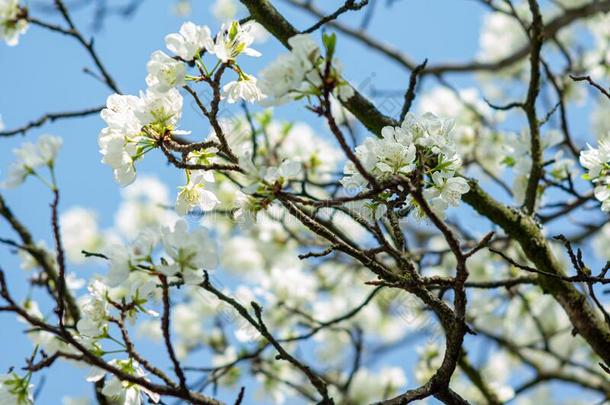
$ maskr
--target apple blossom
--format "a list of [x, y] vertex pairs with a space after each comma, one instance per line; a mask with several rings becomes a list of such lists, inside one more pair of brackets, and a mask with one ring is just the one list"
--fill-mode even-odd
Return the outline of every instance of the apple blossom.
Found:
[[598, 148], [594, 148], [590, 145], [587, 145], [588, 149], [581, 152], [580, 157], [580, 162], [583, 167], [588, 170], [588, 174], [589, 178], [594, 179], [598, 177], [608, 169], [608, 164], [610, 161], [610, 140], [603, 139], [598, 142]]
[[293, 53], [287, 53], [279, 56], [274, 62], [270, 64], [258, 74], [261, 78], [260, 87], [263, 92], [273, 98], [276, 104], [280, 104], [289, 100], [288, 93], [296, 89], [299, 89], [305, 76], [306, 70]]
[[216, 247], [213, 241], [211, 240], [207, 229], [203, 227], [198, 227], [191, 232], [189, 232], [187, 223], [181, 219], [174, 224], [173, 228], [165, 227], [162, 231], [162, 241], [167, 257], [165, 264], [159, 265], [159, 270], [167, 276], [181, 275], [185, 283], [190, 284], [196, 284], [203, 281], [203, 270], [213, 270], [217, 265], [218, 261]]
[[[52, 169], [59, 150], [63, 143], [62, 138], [50, 135], [43, 135], [38, 138], [36, 144], [29, 142], [24, 143], [19, 147], [12, 150], [17, 160], [10, 166], [8, 175], [1, 185], [4, 188], [13, 188], [22, 184], [29, 175], [37, 175], [36, 171], [39, 167], [44, 166]], [[53, 183], [49, 185], [53, 188]]]
[[140, 108], [142, 101], [139, 97], [128, 95], [123, 95], [113, 94], [107, 98], [106, 107], [101, 111], [100, 116], [106, 123], [109, 128], [117, 131], [121, 134], [133, 136], [139, 133], [143, 125], [135, 116], [135, 111]]
[[424, 191], [424, 195], [429, 202], [433, 211], [443, 219], [445, 211], [449, 206], [457, 207], [460, 204], [462, 195], [468, 192], [470, 189], [466, 180], [460, 177], [450, 177], [448, 178], [440, 172], [434, 172], [432, 175], [432, 182], [431, 187], [426, 188]]
[[146, 78], [146, 82], [150, 89], [157, 92], [166, 92], [173, 88], [180, 88], [186, 84], [185, 77], [185, 67], [183, 63], [175, 60], [161, 51], [155, 51], [151, 56], [150, 60], [147, 65], [148, 75]]
[[77, 327], [79, 332], [83, 335], [90, 338], [97, 338], [106, 334], [108, 326], [109, 306], [107, 298], [108, 288], [100, 279], [95, 279], [90, 282], [88, 289], [89, 294], [81, 298], [81, 309], [83, 316], [78, 322]]
[[140, 176], [128, 187], [121, 190], [122, 201], [117, 210], [115, 217], [115, 227], [119, 232], [123, 236], [130, 240], [136, 238], [143, 230], [150, 229], [156, 229], [162, 226], [174, 223], [176, 219], [176, 215], [170, 210], [166, 208], [170, 203], [169, 191], [166, 185], [157, 178], [150, 176]]
[[189, 174], [187, 184], [179, 188], [180, 190], [177, 196], [176, 205], [176, 211], [179, 215], [183, 216], [195, 208], [198, 208], [204, 212], [213, 210], [218, 205], [219, 201], [215, 194], [205, 188], [207, 184], [214, 182], [214, 177], [212, 172], [208, 171], [194, 171]]
[[[324, 69], [320, 49], [309, 34], [297, 34], [288, 39], [288, 43], [291, 49], [289, 53], [280, 55], [276, 60], [260, 72], [261, 81], [260, 86], [264, 93], [269, 95], [273, 98], [267, 102], [270, 104], [282, 104], [293, 98], [298, 98], [310, 94], [315, 94], [315, 89], [321, 88], [323, 81], [321, 73]], [[355, 94], [353, 88], [341, 78], [341, 63], [333, 58], [332, 63], [331, 75], [335, 82], [333, 90], [334, 97], [343, 100], [347, 100]]]
[[[143, 401], [142, 395], [145, 394], [154, 403], [159, 403], [160, 395], [143, 387], [126, 381], [121, 381], [117, 376], [113, 375], [106, 379], [101, 393], [108, 398], [124, 405], [141, 405]], [[134, 360], [130, 358], [125, 360], [111, 360], [108, 364], [119, 369], [126, 374], [144, 378], [146, 375], [142, 367]], [[105, 376], [106, 372], [100, 369], [96, 374], [92, 375], [88, 380], [94, 382], [101, 380]]]
[[211, 10], [215, 18], [221, 22], [225, 22], [234, 19], [238, 11], [239, 11], [240, 5], [237, 1], [233, 0], [216, 0], [212, 6], [211, 5]]
[[[436, 213], [442, 217], [449, 206], [458, 206], [461, 200], [461, 195], [469, 191], [466, 180], [454, 176], [461, 166], [461, 161], [450, 133], [453, 127], [453, 120], [441, 120], [432, 114], [424, 114], [420, 119], [409, 112], [400, 127], [383, 127], [380, 138], [368, 138], [360, 145], [356, 147], [355, 154], [363, 168], [379, 181], [386, 181], [396, 176], [409, 176], [423, 162], [418, 159], [417, 150], [419, 149], [425, 164], [430, 166], [430, 180], [424, 183], [424, 195]], [[368, 181], [357, 168], [354, 162], [349, 160], [344, 167], [344, 176], [341, 182], [347, 189], [361, 190], [369, 187]], [[377, 202], [358, 202], [350, 204], [365, 218], [375, 221], [385, 214], [385, 206]]]
[[141, 103], [135, 111], [135, 115], [144, 126], [151, 125], [159, 125], [163, 127], [176, 127], [182, 115], [183, 102], [183, 98], [177, 89], [172, 88], [164, 93], [158, 93], [154, 91], [148, 90], [140, 95]]
[[[187, 22], [164, 40], [169, 51], [154, 51], [147, 64], [146, 86], [136, 95], [111, 94], [100, 115], [105, 124], [97, 139], [102, 160], [123, 188], [113, 224], [103, 230], [90, 209], [64, 207], [74, 194], [60, 194], [54, 171], [61, 139], [48, 137], [20, 146], [5, 185], [19, 185], [28, 175], [39, 178], [53, 189], [48, 239], [38, 243], [39, 229], [26, 229], [31, 219], [0, 198], [0, 217], [10, 228], [4, 243], [17, 253], [23, 272], [0, 278], [2, 313], [15, 312], [34, 350], [23, 365], [28, 374], [22, 378], [11, 372], [0, 378], [0, 404], [32, 403], [31, 377], [57, 361], [88, 368], [87, 382], [96, 382], [96, 398], [114, 404], [184, 401], [207, 403], [243, 397], [238, 388], [247, 386], [245, 401], [268, 403], [338, 403], [405, 402], [412, 395], [473, 403], [575, 401], [540, 391], [555, 379], [576, 385], [583, 403], [600, 402], [608, 392], [603, 345], [608, 308], [602, 292], [610, 228], [595, 207], [610, 212], [610, 142], [606, 140], [604, 104], [595, 105], [593, 131], [600, 141], [580, 153], [581, 180], [574, 157], [588, 132], [571, 120], [573, 106], [598, 88], [574, 81], [556, 61], [565, 59], [571, 71], [603, 78], [610, 39], [607, 18], [594, 11], [605, 2], [565, 0], [540, 4], [542, 25], [536, 22], [536, 3], [493, 4], [494, 12], [485, 16], [478, 55], [468, 62], [434, 62], [416, 69], [402, 51], [385, 45], [376, 48], [412, 72], [384, 77], [381, 86], [394, 83], [401, 93], [381, 99], [361, 81], [358, 96], [346, 78], [358, 80], [351, 56], [345, 70], [336, 56], [336, 36], [323, 33], [326, 17], [298, 34], [269, 3], [244, 0], [250, 22], [239, 25], [235, 1], [218, 0], [212, 6], [225, 24], [213, 39], [210, 28]], [[246, 72], [239, 55], [259, 56], [252, 48], [261, 22], [289, 49], [254, 77]], [[3, 5], [11, 4], [21, 21], [79, 38], [79, 24], [72, 24], [70, 6], [59, 10], [57, 27], [36, 17], [14, 1], [0, 0], [0, 29]], [[303, 99], [310, 120], [323, 120], [317, 126], [276, 118], [292, 109], [235, 108], [242, 100], [263, 105], [286, 103]], [[174, 195], [167, 190], [177, 184], [141, 173], [140, 159], [155, 151], [143, 169], [156, 170], [166, 166], [187, 176]], [[532, 212], [520, 208], [535, 163], [541, 170]], [[119, 93], [92, 43], [84, 43], [98, 77]], [[1, 134], [24, 133], [48, 121], [84, 113], [57, 113]], [[402, 358], [406, 345], [416, 355], [408, 383]], [[463, 88], [450, 72], [466, 72], [480, 85]], [[87, 279], [87, 294], [75, 299], [90, 265], [103, 270]], [[374, 45], [369, 31], [353, 31], [355, 40]], [[30, 288], [9, 292], [19, 276], [28, 279]], [[345, 18], [359, 9], [357, 3], [329, 17]], [[574, 247], [550, 237], [563, 230]], [[571, 23], [576, 21], [588, 39], [579, 38]], [[531, 138], [525, 118], [540, 129]], [[45, 166], [52, 173], [50, 183], [40, 173]], [[598, 257], [588, 258], [590, 239]], [[150, 339], [154, 347], [142, 346], [139, 339]], [[457, 214], [446, 221], [450, 207]], [[434, 78], [435, 88], [423, 78]], [[168, 352], [158, 357], [155, 348]]]
[[19, 36], [24, 34], [28, 28], [28, 23], [26, 18], [27, 14], [25, 10], [20, 6], [18, 0], [0, 0], [0, 40], [4, 40], [9, 46], [16, 46], [19, 41]]
[[214, 44], [212, 38], [210, 29], [206, 26], [199, 26], [191, 22], [185, 22], [181, 27], [179, 33], [168, 34], [165, 38], [165, 42], [168, 49], [185, 61], [189, 61], [198, 56], [201, 50], [213, 53], [213, 48]]
[[257, 79], [250, 75], [242, 74], [238, 80], [230, 82], [223, 87], [223, 91], [228, 103], [234, 103], [241, 99], [250, 102], [256, 102], [262, 100], [265, 96], [257, 86]]
[[259, 52], [249, 47], [255, 39], [251, 32], [253, 26], [249, 25], [241, 26], [238, 21], [234, 21], [229, 24], [223, 24], [218, 35], [216, 37], [213, 50], [213, 53], [224, 63], [235, 60], [236, 57], [242, 53], [249, 56], [257, 57], [261, 55]]
[[91, 252], [95, 252], [100, 250], [104, 243], [103, 236], [98, 228], [97, 217], [93, 211], [80, 207], [72, 207], [61, 215], [60, 221], [63, 243], [68, 259], [75, 263], [83, 263], [85, 258], [82, 252], [83, 250]]

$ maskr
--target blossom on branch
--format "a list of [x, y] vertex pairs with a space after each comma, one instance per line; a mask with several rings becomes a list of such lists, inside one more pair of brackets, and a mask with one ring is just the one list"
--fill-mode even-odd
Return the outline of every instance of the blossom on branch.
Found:
[[16, 46], [19, 41], [19, 36], [25, 34], [28, 28], [27, 15], [27, 11], [19, 5], [19, 0], [0, 0], [0, 40], [4, 40], [9, 46]]
[[598, 148], [594, 148], [589, 145], [587, 150], [581, 151], [580, 158], [580, 162], [583, 167], [588, 170], [585, 178], [593, 182], [595, 186], [594, 191], [595, 198], [602, 203], [602, 211], [606, 212], [610, 212], [610, 141], [607, 139], [603, 139], [598, 142]]

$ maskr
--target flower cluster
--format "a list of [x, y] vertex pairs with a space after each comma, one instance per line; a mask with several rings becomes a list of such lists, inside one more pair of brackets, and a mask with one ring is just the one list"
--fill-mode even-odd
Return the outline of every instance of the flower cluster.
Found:
[[[497, 128], [497, 124], [501, 123], [504, 119], [506, 114], [502, 111], [493, 110], [482, 98], [477, 88], [470, 87], [454, 91], [444, 87], [436, 87], [418, 96], [418, 110], [424, 112], [430, 112], [438, 116], [449, 117], [455, 117], [455, 125], [452, 134], [458, 152], [464, 161], [477, 161], [485, 171], [498, 175], [503, 169], [501, 161], [504, 156], [502, 147], [505, 141], [506, 134]], [[466, 170], [468, 170], [477, 166], [469, 166]]]
[[[382, 183], [396, 176], [408, 176], [419, 167], [425, 175], [423, 194], [433, 210], [442, 217], [449, 206], [458, 206], [462, 195], [470, 190], [465, 178], [455, 176], [462, 163], [450, 134], [453, 127], [453, 120], [442, 120], [429, 112], [419, 118], [409, 113], [399, 127], [383, 127], [380, 138], [367, 138], [364, 143], [356, 148], [356, 155], [366, 172]], [[368, 181], [353, 162], [349, 161], [345, 165], [342, 183], [346, 188], [360, 190], [369, 188]], [[359, 204], [360, 210], [370, 210], [376, 220], [385, 212], [376, 201], [366, 201]]]
[[[246, 73], [235, 63], [235, 59], [241, 54], [257, 57], [261, 54], [250, 47], [255, 38], [252, 32], [254, 24], [240, 25], [236, 20], [230, 24], [222, 26], [219, 34], [213, 39], [210, 29], [206, 26], [198, 26], [190, 22], [183, 24], [179, 32], [167, 35], [165, 39], [167, 48], [183, 61], [190, 62], [194, 60], [197, 65], [209, 75], [212, 75], [204, 63], [202, 57], [203, 53], [215, 55], [219, 63], [230, 64], [232, 69], [238, 74], [238, 80], [230, 82], [223, 87], [223, 93], [229, 103], [233, 103], [241, 99], [251, 102], [263, 100], [264, 96], [257, 86], [257, 79]], [[184, 64], [169, 57], [160, 50], [153, 54], [148, 66], [149, 72], [147, 83], [164, 88], [185, 85], [185, 68]]]
[[[183, 23], [179, 32], [167, 35], [165, 41], [167, 48], [176, 56], [172, 57], [160, 50], [153, 53], [147, 65], [147, 90], [139, 96], [113, 94], [108, 98], [106, 107], [101, 114], [107, 125], [99, 134], [100, 151], [103, 156], [102, 162], [113, 168], [115, 180], [122, 186], [130, 185], [136, 178], [135, 162], [151, 150], [155, 148], [168, 137], [188, 132], [176, 130], [182, 114], [183, 98], [179, 91], [189, 81], [211, 81], [220, 66], [228, 67], [238, 74], [238, 79], [223, 86], [223, 95], [230, 104], [242, 99], [252, 102], [261, 100], [264, 96], [256, 85], [256, 78], [244, 72], [235, 61], [239, 55], [260, 56], [258, 52], [250, 47], [254, 39], [251, 24], [241, 25], [235, 21], [222, 27], [215, 40], [207, 26], [199, 26], [191, 22]], [[214, 181], [213, 175], [207, 172], [186, 170], [187, 184], [180, 188], [176, 204], [177, 213], [183, 215], [196, 208], [206, 211], [213, 209], [219, 201], [206, 185]], [[209, 163], [215, 160], [216, 148], [189, 152], [187, 162], [193, 164]], [[204, 54], [215, 55], [216, 63], [212, 69], [208, 68], [203, 59]], [[186, 62], [197, 67], [201, 76], [188, 76]]]
[[325, 72], [325, 64], [329, 62], [332, 66], [330, 76], [334, 82], [333, 94], [341, 100], [348, 100], [354, 93], [352, 87], [341, 78], [340, 62], [333, 58], [334, 50], [334, 39], [325, 40], [327, 51], [326, 60], [322, 58], [320, 49], [309, 34], [299, 34], [291, 37], [288, 41], [291, 51], [281, 55], [273, 62], [260, 72], [262, 90], [268, 95], [273, 98], [272, 103], [279, 104], [287, 102], [291, 100], [319, 94]]
[[138, 97], [129, 95], [112, 95], [108, 98], [106, 106], [101, 115], [108, 126], [99, 133], [99, 142], [100, 152], [103, 156], [102, 162], [110, 166], [113, 170], [115, 180], [123, 187], [132, 183], [136, 178], [135, 162], [147, 152], [156, 147], [156, 140], [167, 131], [173, 131], [181, 116], [182, 112], [183, 98], [177, 90], [173, 88], [164, 93], [159, 93], [150, 89]]
[[[238, 80], [230, 82], [223, 87], [223, 94], [229, 103], [234, 103], [240, 99], [251, 102], [263, 100], [264, 95], [257, 86], [257, 79], [243, 71], [235, 62], [237, 56], [242, 54], [255, 57], [261, 56], [259, 52], [249, 47], [254, 40], [253, 30], [254, 24], [241, 25], [236, 21], [223, 25], [219, 33], [214, 40], [211, 35], [210, 29], [206, 26], [197, 26], [190, 22], [183, 24], [179, 33], [170, 34], [166, 38], [167, 48], [184, 61], [194, 61], [209, 76], [216, 69], [208, 70], [201, 57], [204, 52], [216, 56], [218, 62], [231, 67], [238, 75]], [[184, 84], [184, 65], [168, 57], [163, 52], [159, 51], [153, 54], [153, 59], [149, 64], [149, 75], [151, 83], [159, 83], [165, 87], [169, 85]]]
[[18, 44], [19, 36], [25, 33], [28, 28], [28, 23], [26, 18], [27, 14], [26, 10], [20, 7], [18, 0], [0, 0], [0, 40], [4, 40], [9, 46], [14, 46]]
[[610, 140], [603, 139], [598, 142], [598, 148], [594, 148], [588, 144], [588, 149], [581, 152], [580, 157], [580, 164], [589, 171], [585, 174], [585, 178], [591, 181], [595, 184], [594, 192], [595, 198], [602, 202], [602, 211], [606, 212], [610, 212]]
[[[95, 342], [109, 337], [109, 323], [112, 309], [122, 306], [130, 317], [134, 317], [138, 313], [145, 313], [156, 317], [156, 312], [144, 306], [156, 295], [158, 281], [157, 276], [161, 274], [189, 284], [197, 284], [203, 280], [202, 269], [211, 270], [216, 267], [217, 259], [216, 247], [205, 228], [200, 227], [189, 233], [186, 222], [178, 220], [173, 227], [165, 227], [159, 231], [148, 227], [130, 244], [113, 245], [107, 248], [105, 255], [109, 262], [109, 271], [105, 278], [95, 278], [89, 283], [88, 294], [80, 299], [82, 316], [77, 325], [78, 330], [81, 335]], [[164, 249], [158, 264], [154, 261], [160, 241]]]
[[1, 185], [4, 188], [13, 188], [22, 184], [29, 175], [37, 176], [53, 189], [54, 185], [43, 179], [36, 170], [41, 167], [48, 167], [53, 174], [54, 163], [59, 150], [63, 142], [62, 138], [49, 135], [41, 135], [36, 144], [29, 142], [28, 141], [12, 151], [17, 159], [10, 167], [7, 178]]
[[[249, 123], [245, 120], [221, 120], [220, 124], [230, 147], [237, 155], [243, 172], [232, 174], [232, 181], [221, 175], [213, 176], [206, 172], [205, 182], [209, 192], [202, 195], [194, 192], [193, 199], [189, 199], [193, 174], [188, 186], [181, 189], [177, 206], [195, 206], [204, 207], [209, 204], [213, 207], [220, 206], [219, 210], [233, 210], [237, 205], [236, 218], [241, 225], [247, 226], [256, 221], [257, 213], [270, 207], [275, 201], [275, 192], [298, 189], [301, 181], [306, 178], [314, 182], [324, 183], [330, 181], [341, 157], [339, 151], [315, 134], [312, 128], [302, 123], [291, 123], [274, 120], [271, 109], [251, 115], [255, 126], [254, 135]], [[189, 163], [211, 164], [218, 160], [213, 147], [189, 154]], [[316, 194], [320, 192], [316, 187], [308, 187], [308, 192]], [[253, 149], [252, 135], [256, 139], [257, 148]], [[215, 134], [210, 134], [210, 140], [216, 140]], [[235, 187], [233, 181], [237, 181], [240, 187]]]

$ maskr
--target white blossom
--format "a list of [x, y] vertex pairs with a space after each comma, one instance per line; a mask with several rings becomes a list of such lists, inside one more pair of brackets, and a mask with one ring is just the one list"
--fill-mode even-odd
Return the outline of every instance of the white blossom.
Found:
[[113, 170], [113, 174], [116, 181], [121, 187], [125, 187], [132, 183], [136, 177], [136, 172], [134, 162], [134, 158], [136, 154], [136, 145], [132, 143], [128, 143], [123, 135], [103, 130], [100, 135], [98, 142], [102, 156], [102, 162], [110, 166]]
[[136, 174], [134, 161], [137, 157], [138, 143], [141, 139], [140, 132], [143, 126], [142, 122], [136, 116], [136, 110], [142, 110], [143, 102], [139, 97], [114, 94], [108, 97], [106, 107], [100, 114], [108, 126], [100, 131], [98, 142], [103, 163], [108, 165], [112, 168], [115, 179], [123, 188], [135, 180]]
[[16, 46], [19, 41], [19, 36], [25, 33], [29, 27], [23, 11], [19, 5], [19, 0], [0, 0], [0, 40], [4, 40], [9, 46]]
[[[160, 396], [157, 394], [139, 385], [126, 381], [121, 381], [116, 375], [111, 375], [105, 382], [104, 386], [101, 392], [104, 396], [124, 405], [141, 405], [143, 402], [142, 394], [145, 394], [155, 403], [159, 402]], [[126, 373], [139, 378], [145, 378], [146, 374], [141, 366], [134, 359], [128, 359], [124, 360], [111, 360], [108, 364], [117, 368]], [[95, 382], [101, 380], [106, 374], [105, 370], [98, 369], [98, 371], [89, 377], [87, 381]]]
[[73, 207], [60, 215], [60, 227], [64, 249], [69, 260], [75, 263], [81, 263], [85, 261], [85, 257], [82, 252], [83, 250], [91, 252], [99, 251], [103, 244], [103, 238], [98, 228], [97, 217], [93, 211], [80, 207]]
[[590, 145], [587, 145], [588, 149], [581, 152], [580, 157], [580, 162], [583, 167], [588, 170], [588, 175], [591, 179], [595, 179], [608, 169], [608, 165], [610, 162], [610, 140], [606, 139], [601, 139], [598, 144], [598, 148], [594, 148]]
[[356, 403], [369, 403], [381, 399], [390, 397], [401, 389], [405, 385], [407, 381], [405, 376], [403, 370], [397, 367], [387, 367], [373, 373], [370, 369], [362, 368], [355, 373], [349, 394], [350, 399]]
[[162, 125], [166, 127], [175, 127], [180, 119], [182, 114], [183, 102], [183, 98], [177, 89], [173, 88], [164, 93], [159, 93], [148, 90], [146, 93], [141, 94], [140, 98], [142, 102], [134, 113], [144, 126], [152, 124]]
[[448, 178], [440, 172], [434, 172], [432, 175], [432, 186], [424, 190], [424, 196], [428, 201], [432, 210], [443, 219], [446, 211], [445, 210], [450, 206], [456, 207], [460, 204], [462, 195], [468, 192], [470, 188], [466, 180], [461, 177], [450, 177]]
[[221, 23], [225, 23], [223, 22], [229, 21], [235, 18], [240, 8], [240, 4], [235, 0], [215, 0], [214, 4], [210, 7], [213, 15]]
[[267, 182], [272, 184], [279, 181], [281, 185], [288, 180], [297, 178], [297, 177], [301, 172], [301, 163], [289, 160], [285, 160], [279, 167], [271, 167], [267, 169], [264, 175], [264, 180]]
[[106, 278], [106, 282], [109, 287], [115, 287], [119, 286], [126, 281], [133, 266], [132, 261], [131, 253], [129, 249], [122, 245], [114, 245], [109, 248], [106, 255], [109, 259], [109, 270]]
[[228, 103], [235, 103], [241, 99], [250, 102], [256, 102], [262, 100], [265, 96], [257, 85], [257, 79], [253, 76], [246, 74], [242, 74], [238, 80], [226, 84], [223, 88], [223, 94], [226, 98]]
[[591, 145], [587, 145], [588, 149], [580, 152], [580, 163], [584, 168], [588, 170], [586, 177], [593, 182], [594, 186], [593, 192], [597, 200], [601, 201], [602, 205], [602, 211], [606, 212], [610, 212], [610, 141], [606, 138], [598, 141], [598, 147], [594, 149]]
[[299, 88], [305, 76], [306, 71], [304, 67], [293, 53], [287, 53], [281, 55], [273, 62], [261, 71], [259, 75], [261, 79], [260, 86], [263, 92], [274, 98], [276, 105], [289, 100], [287, 99], [288, 93]]
[[184, 63], [175, 60], [161, 51], [155, 51], [151, 56], [150, 60], [147, 65], [148, 75], [146, 78], [146, 82], [150, 89], [157, 92], [166, 92], [173, 88], [180, 88], [186, 84], [185, 75], [185, 68]]
[[189, 233], [187, 222], [181, 219], [176, 222], [173, 228], [165, 227], [162, 231], [162, 241], [167, 257], [167, 264], [160, 265], [160, 271], [170, 277], [180, 273], [186, 284], [197, 284], [203, 281], [203, 277], [202, 270], [212, 270], [217, 266], [218, 260], [215, 242], [210, 238], [207, 228], [199, 227]]
[[179, 188], [180, 190], [177, 196], [176, 205], [176, 211], [179, 215], [183, 216], [195, 208], [198, 208], [205, 212], [213, 209], [219, 204], [219, 200], [214, 193], [206, 188], [206, 185], [214, 182], [214, 174], [210, 171], [202, 171], [194, 171], [189, 174], [189, 179], [186, 185]]
[[[500, 123], [505, 117], [504, 112], [493, 110], [483, 99], [479, 93], [478, 89], [472, 88], [460, 89], [458, 93], [444, 87], [437, 87], [417, 97], [419, 110], [423, 112], [428, 111], [438, 116], [455, 117], [455, 126], [452, 132], [457, 152], [462, 158], [467, 160], [476, 159], [485, 170], [498, 176], [504, 168], [501, 163], [504, 156], [503, 147], [505, 140], [505, 133], [496, 128], [496, 124]], [[477, 170], [475, 165], [472, 170]]]
[[89, 294], [80, 300], [80, 305], [82, 316], [77, 325], [77, 330], [83, 335], [90, 338], [97, 338], [105, 334], [108, 326], [109, 306], [107, 299], [108, 288], [100, 279], [93, 279], [90, 283], [88, 287]]
[[144, 229], [154, 229], [174, 223], [176, 219], [176, 215], [170, 210], [166, 208], [170, 203], [169, 192], [167, 188], [158, 178], [150, 176], [140, 176], [130, 186], [121, 190], [122, 201], [115, 216], [115, 227], [119, 232], [130, 240], [136, 237]]
[[[299, 34], [290, 38], [288, 42], [291, 49], [289, 53], [280, 55], [277, 59], [260, 72], [261, 82], [260, 86], [264, 93], [273, 97], [267, 104], [279, 104], [287, 102], [292, 98], [297, 98], [312, 92], [312, 88], [321, 88], [323, 84], [321, 73], [324, 69], [319, 47], [309, 34]], [[333, 59], [330, 73], [335, 80], [335, 84], [332, 95], [336, 98], [344, 101], [354, 96], [354, 89], [345, 81], [341, 77], [341, 65], [338, 60]]]
[[206, 26], [198, 26], [191, 22], [185, 22], [181, 27], [179, 33], [168, 34], [165, 38], [166, 45], [169, 50], [182, 59], [186, 61], [190, 61], [197, 56], [198, 56], [201, 50], [205, 50], [208, 52], [213, 53], [213, 48], [214, 44], [212, 38], [210, 29]]
[[[453, 177], [461, 165], [461, 159], [457, 153], [451, 134], [454, 120], [442, 120], [430, 113], [425, 114], [419, 118], [409, 112], [400, 126], [394, 127], [389, 126], [382, 128], [381, 138], [368, 138], [360, 145], [356, 147], [355, 154], [365, 171], [379, 181], [386, 181], [396, 176], [408, 176], [420, 165], [425, 164], [430, 166], [428, 170], [429, 181], [425, 181], [424, 195], [436, 213], [443, 217], [448, 206], [458, 206], [461, 200], [461, 196], [469, 190], [467, 182], [462, 178]], [[340, 183], [349, 190], [361, 190], [369, 187], [368, 181], [353, 161], [349, 160], [344, 167], [344, 176]], [[367, 220], [376, 220], [385, 214], [386, 206], [379, 201], [365, 201], [361, 200], [350, 204], [350, 208], [354, 209]], [[418, 148], [422, 154], [420, 160], [417, 154]]]
[[220, 31], [215, 40], [213, 53], [224, 63], [235, 60], [236, 57], [242, 53], [249, 56], [257, 57], [261, 55], [261, 53], [249, 47], [255, 39], [252, 33], [252, 25], [247, 25], [241, 26], [238, 21], [234, 21], [229, 24], [223, 24]]
[[481, 60], [492, 61], [500, 60], [525, 44], [526, 38], [524, 33], [518, 22], [513, 18], [503, 13], [495, 12], [486, 15], [483, 22], [482, 30], [479, 41], [480, 45], [479, 57]]
[[596, 199], [603, 203], [601, 208], [605, 212], [610, 212], [610, 176], [605, 176], [600, 178], [595, 181], [594, 195]]
[[59, 137], [48, 135], [42, 135], [37, 142], [38, 152], [43, 165], [51, 165], [53, 164], [60, 149], [63, 144], [63, 139]]
[[121, 187], [125, 187], [133, 183], [136, 177], [135, 162], [141, 158], [147, 152], [156, 146], [153, 138], [163, 135], [167, 129], [174, 130], [182, 116], [183, 99], [178, 90], [170, 87], [166, 92], [160, 93], [149, 89], [139, 97], [133, 96], [111, 95], [107, 100], [107, 107], [101, 111], [101, 117], [106, 121], [107, 127], [102, 129], [98, 138], [98, 143], [102, 157], [102, 162], [110, 166], [113, 170], [114, 178]]
[[310, 34], [298, 34], [288, 39], [288, 43], [291, 49], [291, 53], [295, 56], [299, 64], [303, 66], [305, 70], [310, 70], [317, 63], [320, 56], [320, 49], [313, 39]]
[[108, 97], [106, 103], [106, 107], [101, 111], [100, 115], [110, 129], [118, 131], [121, 134], [131, 136], [139, 133], [143, 125], [136, 117], [135, 112], [141, 108], [142, 101], [139, 97], [131, 95], [123, 95], [113, 94]]
[[38, 138], [36, 143], [27, 142], [12, 150], [16, 158], [15, 162], [11, 164], [7, 177], [0, 185], [4, 188], [13, 188], [18, 186], [23, 183], [28, 176], [35, 173], [36, 169], [42, 166], [46, 166], [52, 168], [63, 142], [62, 138], [50, 135], [43, 135]]

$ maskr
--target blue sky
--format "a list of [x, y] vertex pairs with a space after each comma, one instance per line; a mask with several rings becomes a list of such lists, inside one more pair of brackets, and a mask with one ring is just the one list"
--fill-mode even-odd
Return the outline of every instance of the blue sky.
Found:
[[[12, 49], [0, 43], [0, 112], [8, 129], [19, 126], [47, 112], [75, 110], [102, 105], [109, 94], [108, 89], [81, 70], [85, 67], [93, 67], [87, 54], [73, 39], [32, 26], [18, 46]], [[377, 37], [394, 44], [416, 60], [429, 59], [430, 63], [466, 60], [473, 58], [478, 46], [478, 33], [484, 9], [474, 1], [434, 0], [404, 0], [389, 8], [380, 0], [370, 29]], [[33, 139], [44, 133], [56, 134], [65, 138], [57, 169], [62, 196], [61, 209], [65, 210], [75, 205], [96, 209], [102, 228], [111, 227], [120, 198], [120, 190], [113, 180], [110, 170], [101, 164], [97, 144], [97, 136], [104, 123], [95, 115], [84, 119], [57, 122], [29, 132], [26, 138]], [[150, 0], [145, 2], [131, 19], [110, 17], [102, 31], [95, 34], [97, 51], [123, 92], [134, 94], [145, 87], [146, 63], [151, 53], [164, 47], [163, 37], [168, 33], [177, 31], [183, 20], [170, 12], [172, 1]], [[349, 40], [341, 40], [338, 46], [338, 54], [345, 67], [345, 75], [354, 85], [369, 80], [378, 89], [400, 90], [406, 88], [409, 78], [404, 70]], [[23, 187], [3, 193], [16, 214], [28, 225], [37, 239], [44, 239], [51, 245], [49, 222], [51, 195], [47, 189], [31, 179]], [[40, 404], [56, 404], [63, 395], [91, 395], [90, 385], [84, 382], [81, 371], [66, 365], [59, 365], [46, 375], [47, 381], [40, 397]], [[1, 343], [0, 371], [23, 364], [23, 359], [31, 352], [31, 345], [21, 333], [23, 326], [8, 316], [0, 315], [0, 339]], [[9, 277], [9, 282], [16, 296], [23, 297], [27, 292], [24, 288], [26, 274], [21, 271], [15, 256], [3, 247], [0, 251], [0, 264]], [[139, 173], [155, 173], [173, 187], [178, 184], [179, 173], [166, 167], [159, 154], [148, 154], [138, 168]], [[255, 47], [263, 53], [261, 60], [250, 60], [245, 66], [247, 71], [256, 72], [283, 50], [272, 38], [267, 43]], [[292, 107], [284, 107], [277, 110], [276, 116], [286, 119], [296, 119], [308, 122], [321, 132], [326, 128], [308, 112]], [[199, 24], [209, 24], [214, 31], [217, 23], [209, 12], [210, 1], [198, 1], [189, 18]], [[10, 150], [25, 140], [21, 136], [1, 140], [0, 170], [5, 170], [13, 158]], [[292, 8], [282, 4], [280, 8], [301, 28], [308, 27], [313, 21], [305, 19]], [[75, 13], [77, 25], [90, 33], [91, 12], [85, 9]], [[204, 123], [193, 112], [186, 112], [183, 127], [193, 129]], [[456, 76], [450, 78], [455, 85], [473, 84], [472, 78]], [[343, 22], [359, 24], [361, 15], [349, 14], [342, 17]], [[33, 14], [45, 20], [55, 20], [54, 16], [40, 13], [32, 2]], [[87, 275], [95, 269], [90, 266], [71, 269]], [[10, 234], [6, 226], [0, 224], [0, 237]], [[587, 119], [576, 117], [584, 132]], [[192, 132], [207, 134], [209, 128], [200, 126], [201, 130]], [[155, 356], [153, 348], [144, 346], [144, 350]], [[226, 399], [235, 398], [232, 394], [221, 394]]]

